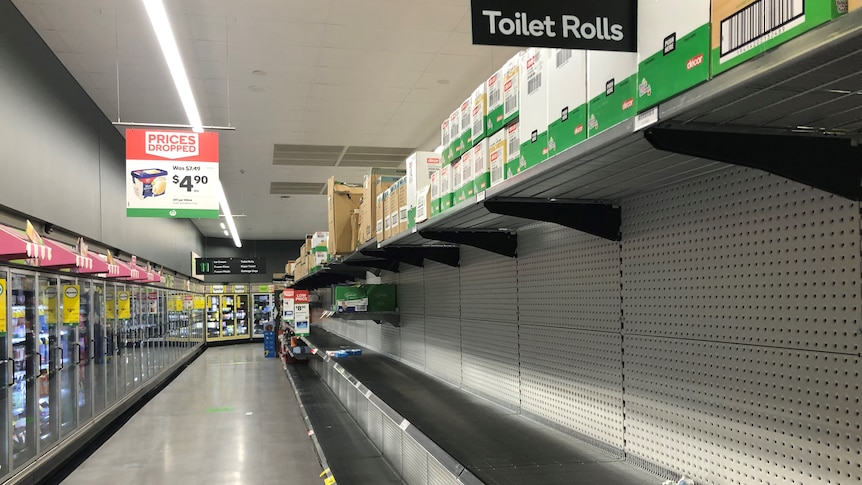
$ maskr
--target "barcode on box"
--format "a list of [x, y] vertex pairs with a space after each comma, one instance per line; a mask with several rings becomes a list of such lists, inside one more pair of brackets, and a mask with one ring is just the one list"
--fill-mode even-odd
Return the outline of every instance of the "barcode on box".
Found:
[[559, 68], [571, 59], [573, 55], [573, 51], [566, 49], [559, 49], [556, 54], [556, 67]]
[[498, 163], [491, 167], [491, 185], [495, 185], [503, 180], [503, 167], [501, 163]]
[[520, 157], [520, 142], [519, 131], [517, 128], [513, 131], [511, 129], [509, 133], [508, 144], [508, 159], [512, 160], [516, 159]]
[[720, 32], [721, 38], [721, 47], [720, 54], [721, 58], [731, 57], [750, 46], [756, 45], [761, 43], [774, 32], [787, 26], [792, 23], [804, 20], [805, 13], [804, 0], [758, 0], [721, 22]]
[[504, 117], [507, 118], [516, 112], [518, 108], [517, 90], [511, 90], [505, 94], [507, 94], [505, 99], [504, 110]]
[[470, 109], [462, 109], [461, 114], [461, 125], [462, 129], [467, 129], [465, 128], [471, 125]]
[[538, 90], [542, 85], [542, 75], [541, 71], [533, 73], [528, 79], [527, 86], [527, 90], [528, 94], [532, 94]]
[[489, 86], [488, 93], [488, 100], [489, 111], [493, 107], [495, 107], [500, 104], [501, 100], [501, 91], [498, 84], [493, 85], [495, 86]]

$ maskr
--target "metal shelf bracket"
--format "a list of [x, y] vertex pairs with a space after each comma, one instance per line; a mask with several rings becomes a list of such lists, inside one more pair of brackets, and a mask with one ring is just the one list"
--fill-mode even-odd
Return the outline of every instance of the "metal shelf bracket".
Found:
[[517, 257], [517, 235], [510, 232], [493, 230], [486, 231], [464, 230], [428, 229], [430, 230], [420, 230], [419, 233], [423, 238], [440, 241], [471, 246], [508, 257]]
[[849, 138], [840, 137], [748, 132], [742, 132], [740, 127], [729, 127], [722, 131], [709, 131], [705, 129], [667, 126], [650, 128], [645, 131], [645, 138], [657, 149], [758, 169], [856, 201], [862, 200], [862, 162], [862, 147]]
[[621, 209], [608, 204], [570, 200], [515, 198], [500, 198], [484, 201], [485, 208], [492, 213], [558, 224], [603, 238], [614, 241], [620, 241]]

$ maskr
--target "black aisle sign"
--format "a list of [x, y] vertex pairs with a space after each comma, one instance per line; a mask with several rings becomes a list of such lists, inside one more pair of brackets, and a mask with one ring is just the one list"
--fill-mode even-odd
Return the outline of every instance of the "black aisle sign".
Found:
[[573, 49], [637, 52], [637, 0], [531, 0], [527, 2], [517, 0], [471, 0], [473, 44], [517, 46], [526, 47], [551, 47]]
[[196, 273], [200, 275], [217, 275], [240, 274], [261, 274], [266, 272], [266, 261], [262, 258], [195, 258]]

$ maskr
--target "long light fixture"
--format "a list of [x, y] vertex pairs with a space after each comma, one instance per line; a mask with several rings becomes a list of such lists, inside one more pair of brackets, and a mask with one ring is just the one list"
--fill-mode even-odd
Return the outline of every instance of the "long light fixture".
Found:
[[187, 116], [194, 132], [200, 133], [204, 131], [201, 119], [183, 62], [163, 4], [162, 0], [143, 0], [143, 2], [155, 32]]
[[226, 197], [221, 182], [219, 181], [216, 186], [219, 198], [219, 203], [230, 233], [237, 248], [243, 247], [238, 234], [233, 215], [228, 205]]

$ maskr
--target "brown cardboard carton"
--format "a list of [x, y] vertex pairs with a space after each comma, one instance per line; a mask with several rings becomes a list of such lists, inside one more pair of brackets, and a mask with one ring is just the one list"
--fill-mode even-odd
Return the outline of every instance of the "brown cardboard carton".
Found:
[[328, 215], [329, 234], [328, 247], [331, 256], [353, 252], [355, 248], [351, 225], [353, 211], [358, 210], [363, 191], [362, 187], [346, 185], [336, 182], [334, 176], [327, 181]]
[[354, 246], [354, 250], [360, 244], [365, 241], [360, 242], [360, 210], [358, 209], [351, 214], [351, 230], [352, 228], [351, 236], [352, 236], [351, 240]]
[[[361, 220], [360, 221], [360, 239], [362, 243], [375, 238], [377, 233], [376, 228], [378, 219], [382, 220], [377, 208], [377, 196], [392, 185], [395, 178], [394, 174], [404, 170], [387, 169], [381, 169], [373, 168], [370, 174], [366, 174], [363, 186], [363, 194], [360, 209]], [[377, 239], [383, 239], [382, 236]]]

